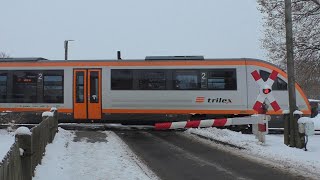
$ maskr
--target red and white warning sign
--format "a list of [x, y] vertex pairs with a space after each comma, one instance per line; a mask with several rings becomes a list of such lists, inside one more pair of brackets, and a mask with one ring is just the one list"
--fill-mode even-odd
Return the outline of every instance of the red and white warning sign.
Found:
[[257, 70], [256, 70], [251, 73], [253, 77], [258, 84], [260, 89], [259, 92], [259, 94], [255, 103], [253, 107], [253, 109], [257, 111], [257, 112], [261, 112], [263, 103], [264, 103], [265, 99], [268, 99], [270, 103], [270, 104], [274, 110], [275, 111], [277, 111], [281, 109], [279, 105], [275, 99], [272, 93], [272, 88], [271, 88], [274, 82], [278, 75], [278, 72], [274, 70], [272, 72], [266, 82], [261, 77]]

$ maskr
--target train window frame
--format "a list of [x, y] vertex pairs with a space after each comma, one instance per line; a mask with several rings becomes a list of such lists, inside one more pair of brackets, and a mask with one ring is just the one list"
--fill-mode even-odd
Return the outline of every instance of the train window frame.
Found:
[[[133, 74], [133, 70], [131, 69], [111, 69], [111, 73], [110, 73], [111, 78], [110, 83], [110, 89], [113, 90], [133, 90], [133, 79], [134, 81]], [[126, 75], [125, 76], [116, 78], [115, 76], [119, 76], [121, 72], [127, 72], [122, 74], [122, 75]], [[119, 74], [116, 74], [117, 73]]]
[[90, 103], [99, 103], [100, 96], [99, 81], [100, 80], [99, 75], [99, 71], [95, 71], [93, 70], [89, 72], [90, 76], [89, 74], [90, 81], [90, 85], [89, 83], [88, 85], [90, 89], [90, 95], [89, 93], [90, 99]]
[[[206, 77], [207, 85], [207, 89], [210, 90], [230, 91], [236, 91], [237, 89], [237, 73], [236, 68], [221, 68], [217, 69], [208, 69], [207, 72]], [[220, 86], [212, 86], [215, 84], [220, 84]], [[209, 82], [211, 81], [212, 83]], [[208, 84], [210, 83], [211, 85]], [[222, 88], [217, 88], [220, 87]]]
[[[85, 87], [84, 89], [86, 79], [85, 74], [83, 71], [77, 71], [76, 74], [76, 84], [75, 82], [76, 86], [76, 103], [84, 103], [85, 101], [86, 96], [85, 91]], [[82, 84], [78, 83], [80, 82], [80, 78], [78, 77], [81, 77], [82, 75]], [[80, 92], [82, 92], [82, 98], [81, 100], [81, 96]]]
[[137, 89], [135, 90], [167, 90], [167, 70], [163, 69], [139, 69], [134, 71], [138, 72], [134, 74], [138, 74], [138, 78], [136, 79], [137, 85]]
[[[288, 83], [283, 80], [283, 79], [278, 76], [274, 82], [272, 86], [272, 90], [277, 91], [287, 91], [288, 89]], [[268, 81], [267, 80], [269, 77], [271, 73], [267, 71], [263, 70], [260, 70], [259, 72], [261, 77], [264, 81]], [[285, 89], [284, 87], [285, 85]]]
[[[38, 70], [11, 70], [13, 71], [8, 71], [12, 73], [11, 82], [12, 80], [11, 99], [7, 99], [7, 103], [41, 103], [38, 99], [38, 92], [39, 94], [38, 87], [38, 80], [40, 71]], [[19, 87], [22, 86], [23, 88]], [[22, 97], [17, 97], [20, 96]], [[30, 98], [25, 98], [28, 97]]]
[[[4, 72], [0, 72], [0, 103], [5, 103], [7, 101], [8, 87], [8, 74]], [[1, 77], [5, 77], [5, 82], [3, 86], [2, 82], [4, 82]], [[3, 91], [2, 92], [2, 87], [5, 87], [3, 89], [5, 90]]]
[[[50, 70], [46, 71], [43, 71], [43, 103], [64, 103], [64, 71], [62, 70]], [[52, 81], [55, 82], [61, 82], [57, 85], [53, 85], [56, 86], [61, 86], [61, 89], [51, 89], [52, 92], [53, 91], [59, 91], [61, 92], [56, 94], [61, 96], [55, 101], [49, 100], [51, 101], [47, 101], [46, 95], [46, 91], [50, 91], [50, 90], [46, 89], [46, 81], [46, 77], [53, 77], [53, 76], [57, 77], [61, 77], [61, 81]]]
[[[45, 103], [44, 92], [44, 84], [43, 80], [44, 78], [44, 74], [50, 74], [59, 72], [62, 76], [63, 83], [62, 96], [61, 98], [64, 102], [64, 69], [55, 70], [51, 70], [41, 69], [37, 70], [23, 69], [14, 70], [10, 70], [0, 71], [0, 75], [5, 74], [7, 75], [6, 90], [6, 99], [0, 100], [0, 103], [20, 103], [24, 104], [31, 103], [37, 103], [35, 104]], [[33, 84], [30, 86], [24, 84], [32, 83]], [[19, 77], [20, 79], [21, 82], [18, 82]], [[26, 97], [30, 99], [26, 101]], [[32, 77], [26, 77], [30, 75]], [[21, 96], [18, 99], [17, 96]]]
[[[198, 69], [111, 69], [111, 90], [156, 90], [186, 90], [195, 91], [204, 90], [237, 91], [237, 68], [224, 68], [204, 69], [200, 68]], [[208, 84], [212, 79], [217, 77], [217, 76], [210, 75], [218, 72], [219, 73], [224, 73], [218, 77], [222, 79], [224, 84], [227, 78], [226, 74], [230, 74], [231, 81], [229, 83], [230, 86], [227, 88], [225, 84], [220, 88], [212, 87]], [[193, 86], [189, 83], [182, 86], [176, 83], [183, 80], [181, 79], [186, 79], [183, 81], [193, 81]], [[115, 76], [119, 75], [120, 71], [126, 72], [126, 78], [120, 77], [116, 78]], [[150, 79], [148, 76], [149, 72], [152, 75]], [[118, 86], [114, 84], [119, 83]], [[160, 78], [158, 78], [160, 73]], [[152, 78], [156, 78], [155, 80]]]
[[[200, 73], [199, 69], [175, 69], [173, 70], [172, 79], [172, 86], [173, 90], [201, 90], [201, 86]], [[178, 80], [177, 77], [178, 73], [179, 74], [182, 76], [188, 76], [192, 75], [195, 77], [191, 80], [196, 80], [196, 82], [189, 81], [195, 85], [193, 87], [189, 86], [182, 87], [177, 84], [178, 83], [179, 83], [183, 80]], [[188, 85], [186, 84], [184, 83], [184, 85]], [[190, 82], [189, 85], [191, 85]], [[189, 79], [190, 81], [190, 78]]]

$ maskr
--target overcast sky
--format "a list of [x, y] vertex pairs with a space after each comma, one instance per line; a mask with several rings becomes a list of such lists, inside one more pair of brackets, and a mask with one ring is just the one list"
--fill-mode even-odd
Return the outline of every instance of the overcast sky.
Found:
[[12, 57], [42, 57], [50, 59], [64, 59], [64, 40], [71, 39], [76, 41], [69, 43], [69, 59], [116, 59], [116, 50], [121, 50], [123, 59], [142, 59], [146, 56], [155, 55], [203, 55], [207, 58], [241, 58], [245, 57], [265, 59], [265, 53], [261, 47], [260, 39], [262, 38], [262, 16], [257, 9], [256, 0], [132, 0], [30, 0], [26, 1], [16, 0], [0, 0], [1, 4], [0, 17], [0, 50], [8, 54]]

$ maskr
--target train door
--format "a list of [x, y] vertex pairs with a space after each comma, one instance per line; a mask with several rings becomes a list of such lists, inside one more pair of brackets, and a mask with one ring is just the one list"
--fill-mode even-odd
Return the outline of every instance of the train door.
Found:
[[102, 113], [101, 108], [102, 110], [101, 83], [101, 69], [73, 69], [73, 103], [74, 115], [74, 119], [93, 120], [100, 120]]

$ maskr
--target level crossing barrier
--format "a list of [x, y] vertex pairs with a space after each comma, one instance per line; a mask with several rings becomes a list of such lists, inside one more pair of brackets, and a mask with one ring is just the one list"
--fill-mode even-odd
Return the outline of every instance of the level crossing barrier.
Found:
[[256, 137], [260, 142], [265, 143], [265, 136], [268, 132], [268, 121], [272, 118], [268, 115], [264, 114], [258, 114], [250, 116], [235, 118], [212, 119], [200, 120], [181, 121], [179, 122], [170, 122], [156, 123], [155, 126], [155, 130], [161, 130], [178, 129], [197, 128], [218, 127], [228, 126], [241, 125], [246, 125], [251, 124], [252, 126], [252, 131], [256, 136]]

